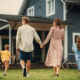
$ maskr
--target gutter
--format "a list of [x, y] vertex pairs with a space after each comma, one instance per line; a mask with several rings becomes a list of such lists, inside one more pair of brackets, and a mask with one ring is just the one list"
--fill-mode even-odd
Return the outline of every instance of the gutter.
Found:
[[23, 14], [28, 2], [28, 0], [23, 0], [22, 4], [18, 13], [18, 15], [23, 15]]

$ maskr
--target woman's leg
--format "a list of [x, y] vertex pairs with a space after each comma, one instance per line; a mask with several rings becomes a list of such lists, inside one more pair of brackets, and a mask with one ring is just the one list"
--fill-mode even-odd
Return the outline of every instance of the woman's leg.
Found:
[[56, 69], [58, 68], [54, 67], [53, 66], [54, 72], [55, 75], [57, 71]]
[[57, 66], [57, 73], [55, 74], [59, 74], [59, 73], [61, 66]]

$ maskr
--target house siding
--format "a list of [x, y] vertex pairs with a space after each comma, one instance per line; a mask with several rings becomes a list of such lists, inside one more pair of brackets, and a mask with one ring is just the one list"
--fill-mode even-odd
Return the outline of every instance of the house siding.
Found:
[[[73, 33], [80, 33], [80, 6], [74, 6], [69, 12], [67, 16], [68, 16], [68, 21], [72, 22], [74, 25], [73, 26], [69, 26], [68, 29], [68, 54], [75, 54], [72, 52], [73, 40]], [[70, 61], [73, 57], [69, 57], [72, 55], [69, 55], [68, 57]], [[68, 7], [69, 7], [69, 6], [68, 5]]]
[[[28, 4], [27, 5], [23, 15], [27, 15], [27, 9], [33, 6], [34, 6], [34, 16], [42, 17], [46, 17], [46, 0], [29, 0]], [[55, 14], [47, 17], [48, 18], [53, 18], [51, 19], [56, 18], [61, 18], [59, 19], [63, 20], [63, 4], [61, 0], [55, 0]]]

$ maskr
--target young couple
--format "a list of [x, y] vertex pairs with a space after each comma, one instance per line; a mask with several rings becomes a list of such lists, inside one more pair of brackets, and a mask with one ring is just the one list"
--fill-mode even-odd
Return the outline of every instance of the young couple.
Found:
[[54, 71], [54, 73], [55, 71], [54, 76], [59, 76], [59, 73], [62, 59], [63, 51], [62, 40], [63, 42], [64, 36], [64, 29], [62, 27], [61, 20], [59, 18], [55, 18], [53, 24], [53, 26], [52, 26], [46, 39], [43, 43], [43, 45], [35, 29], [29, 25], [28, 26], [29, 18], [27, 17], [22, 17], [22, 26], [19, 27], [17, 32], [16, 41], [16, 49], [18, 53], [20, 50], [20, 63], [22, 67], [23, 72], [23, 76], [25, 77], [29, 77], [29, 71], [31, 66], [32, 54], [33, 49], [34, 51], [33, 43], [33, 39], [34, 39], [40, 44], [40, 48], [43, 48], [49, 41], [50, 39], [51, 41], [50, 40], [50, 45], [49, 47], [47, 56], [45, 64], [47, 66], [53, 66]]

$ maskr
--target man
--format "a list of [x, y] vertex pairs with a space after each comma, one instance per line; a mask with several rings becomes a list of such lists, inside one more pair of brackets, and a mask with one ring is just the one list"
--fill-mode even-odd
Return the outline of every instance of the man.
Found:
[[[16, 49], [18, 53], [20, 49], [20, 63], [22, 67], [23, 71], [23, 76], [25, 77], [29, 77], [29, 71], [31, 66], [32, 54], [33, 49], [34, 51], [33, 42], [34, 37], [36, 41], [41, 45], [42, 43], [37, 33], [34, 28], [29, 25], [28, 26], [29, 18], [27, 17], [22, 17], [22, 26], [18, 28], [16, 39]], [[25, 66], [25, 62], [27, 62], [26, 68]]]

